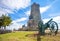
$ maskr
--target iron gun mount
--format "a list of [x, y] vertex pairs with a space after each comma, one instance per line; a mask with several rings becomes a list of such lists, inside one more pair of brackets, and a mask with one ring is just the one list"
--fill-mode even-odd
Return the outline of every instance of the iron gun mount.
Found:
[[58, 25], [55, 21], [51, 21], [54, 19], [51, 19], [46, 23], [44, 25], [42, 21], [39, 21], [38, 25], [40, 34], [43, 35], [45, 34], [45, 31], [48, 27], [51, 32], [51, 34], [54, 33], [56, 35], [58, 31]]

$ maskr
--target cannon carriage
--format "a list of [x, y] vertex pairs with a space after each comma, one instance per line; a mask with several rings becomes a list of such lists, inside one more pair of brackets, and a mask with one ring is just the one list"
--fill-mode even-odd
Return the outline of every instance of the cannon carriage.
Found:
[[54, 19], [51, 19], [46, 23], [44, 25], [42, 21], [39, 21], [38, 26], [40, 34], [43, 35], [45, 34], [45, 31], [48, 27], [51, 33], [50, 34], [54, 33], [56, 35], [58, 31], [58, 25], [55, 21], [51, 21]]

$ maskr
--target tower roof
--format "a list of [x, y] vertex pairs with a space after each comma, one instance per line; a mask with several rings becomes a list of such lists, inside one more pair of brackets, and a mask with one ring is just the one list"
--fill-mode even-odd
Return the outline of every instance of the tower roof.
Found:
[[38, 5], [38, 6], [40, 5], [34, 2], [32, 5]]

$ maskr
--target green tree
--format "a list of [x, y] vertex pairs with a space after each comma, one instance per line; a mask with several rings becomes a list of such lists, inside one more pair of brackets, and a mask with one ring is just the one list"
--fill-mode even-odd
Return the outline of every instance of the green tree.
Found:
[[2, 20], [3, 20], [1, 16], [0, 19], [0, 29], [2, 25]]
[[2, 15], [2, 25], [4, 28], [5, 29], [6, 29], [6, 25], [7, 27], [11, 22], [12, 21], [10, 17], [5, 15]]

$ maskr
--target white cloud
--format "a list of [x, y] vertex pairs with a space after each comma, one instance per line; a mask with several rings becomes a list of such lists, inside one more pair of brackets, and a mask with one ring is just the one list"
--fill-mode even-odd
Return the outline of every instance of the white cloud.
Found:
[[28, 7], [30, 4], [31, 0], [1, 0], [0, 5], [0, 12], [1, 16], [3, 13], [4, 15], [10, 13], [14, 13], [14, 11], [17, 12], [14, 10], [18, 10], [19, 9]]
[[0, 15], [1, 17], [3, 13], [4, 16], [6, 12], [2, 11], [0, 11]]
[[7, 29], [13, 30], [14, 29], [19, 30], [17, 29], [22, 28], [22, 25], [19, 23], [14, 23], [9, 26], [7, 26]]
[[46, 23], [51, 19], [43, 19], [43, 23], [45, 24]]
[[53, 5], [55, 5], [53, 4], [59, 0], [54, 0], [50, 5], [43, 7], [40, 8], [40, 13], [44, 13], [45, 12]]
[[14, 14], [13, 13], [12, 11], [8, 9], [0, 8], [0, 16], [3, 15], [8, 15], [8, 13]]
[[30, 11], [26, 11], [25, 13], [28, 17], [30, 15], [31, 11], [29, 10]]
[[28, 7], [26, 6], [30, 5], [31, 0], [2, 0], [2, 3], [7, 6], [13, 9], [18, 9]]
[[22, 18], [12, 21], [12, 23], [16, 23], [21, 22], [26, 20], [28, 18]]
[[56, 16], [58, 17], [54, 17], [53, 20], [53, 21], [57, 21], [55, 22], [60, 23], [60, 16]]
[[47, 11], [50, 7], [51, 6], [44, 6], [46, 7], [41, 7], [40, 9], [40, 13], [43, 13]]

